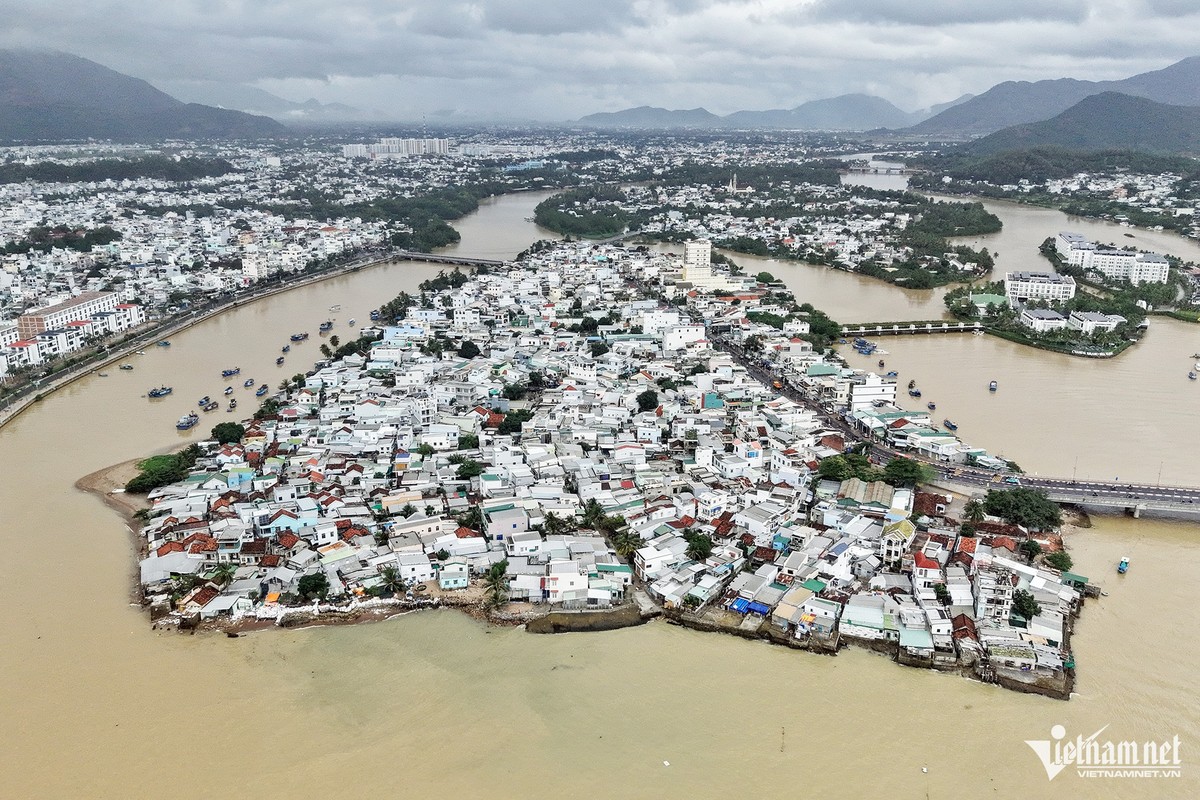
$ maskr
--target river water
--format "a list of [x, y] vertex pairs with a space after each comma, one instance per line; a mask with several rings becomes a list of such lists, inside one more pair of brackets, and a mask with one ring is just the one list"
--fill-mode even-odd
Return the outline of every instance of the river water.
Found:
[[[242, 376], [275, 382], [317, 358], [316, 324], [332, 315], [345, 338], [349, 316], [365, 320], [368, 309], [437, 271], [430, 265], [402, 264], [369, 269], [252, 304], [173, 337], [173, 345], [132, 358], [136, 370], [80, 380], [1, 430], [0, 531], [0, 720], [0, 798], [296, 797], [380, 794], [548, 798], [579, 791], [598, 797], [709, 798], [772, 794], [847, 797], [1191, 797], [1199, 790], [1197, 646], [1187, 633], [1191, 582], [1200, 564], [1196, 526], [1111, 518], [1072, 538], [1078, 571], [1103, 583], [1111, 595], [1087, 606], [1075, 639], [1080, 695], [1069, 703], [1022, 695], [949, 676], [903, 668], [853, 649], [831, 658], [656, 624], [595, 635], [533, 636], [516, 629], [489, 628], [453, 612], [419, 613], [372, 625], [264, 632], [236, 639], [157, 633], [129, 603], [130, 535], [116, 515], [72, 486], [77, 476], [200, 436], [216, 419], [185, 435], [171, 426], [202, 394], [221, 394], [220, 368], [241, 365]], [[965, 346], [1003, 383], [1001, 393], [987, 398], [974, 377], [964, 380], [962, 407], [954, 410], [970, 439], [1005, 432], [998, 410], [1020, 393], [1048, 392], [1029, 406], [1038, 415], [1054, 415], [1080, 438], [1106, 438], [1113, 455], [1133, 459], [1143, 436], [1134, 418], [1163, 419], [1162, 402], [1123, 407], [1100, 398], [1125, 359], [1081, 367], [1076, 392], [1051, 391], [1026, 371], [1053, 383], [1068, 367], [986, 337], [949, 337], [885, 342], [899, 368], [935, 389], [935, 371], [961, 376]], [[1183, 739], [1183, 780], [1085, 780], [1067, 771], [1050, 783], [1024, 739], [1044, 739], [1057, 723], [1072, 737], [1109, 725], [1102, 739]], [[493, 201], [463, 223], [458, 253], [509, 256], [542, 235], [525, 221], [543, 195], [524, 194]], [[775, 273], [810, 286], [813, 303], [866, 286], [852, 275], [782, 264]], [[1057, 463], [1059, 443], [1015, 438], [1005, 454], [1032, 466]], [[288, 333], [313, 331], [279, 369], [272, 363]], [[162, 381], [175, 385], [173, 397], [152, 403], [140, 395]], [[1123, 554], [1135, 565], [1120, 582], [1111, 572]], [[975, 424], [965, 400], [978, 396], [984, 411]], [[255, 403], [238, 384], [244, 409]], [[949, 388], [937, 398], [955, 406]]]

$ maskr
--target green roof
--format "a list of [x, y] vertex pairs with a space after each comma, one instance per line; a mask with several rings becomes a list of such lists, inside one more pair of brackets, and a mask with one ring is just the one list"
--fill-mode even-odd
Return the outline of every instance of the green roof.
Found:
[[633, 569], [628, 565], [612, 564], [597, 564], [596, 569], [600, 572], [605, 572], [631, 574]]
[[801, 585], [802, 586], [815, 594], [818, 594], [826, 589], [826, 585], [824, 582], [814, 579], [810, 579], [803, 582]]

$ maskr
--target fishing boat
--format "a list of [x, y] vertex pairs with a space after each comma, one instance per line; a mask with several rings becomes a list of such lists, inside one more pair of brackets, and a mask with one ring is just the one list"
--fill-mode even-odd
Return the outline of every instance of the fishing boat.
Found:
[[219, 403], [215, 401], [211, 401], [203, 406], [203, 411], [208, 412], [214, 411], [219, 407]]
[[998, 388], [998, 383], [994, 380], [990, 381], [988, 388], [990, 392], [996, 392]]
[[340, 304], [334, 304], [329, 307], [329, 311], [331, 312], [335, 312], [340, 311], [341, 307]]
[[936, 410], [936, 404], [931, 401], [927, 403], [927, 408], [932, 411], [932, 410]]
[[882, 369], [885, 365], [885, 361], [881, 359], [877, 362], [878, 367]]
[[195, 426], [199, 421], [199, 416], [194, 413], [188, 413], [179, 419], [176, 424], [176, 428], [179, 430], [187, 430]]
[[224, 391], [224, 395], [228, 396], [232, 394], [233, 394], [234, 390], [232, 386], [227, 386]]
[[380, 318], [380, 311], [376, 310], [371, 311], [369, 316], [371, 321], [378, 321]]
[[145, 355], [145, 351], [143, 350], [139, 350], [135, 351], [135, 354], [141, 356], [141, 355]]
[[206, 405], [211, 401], [211, 397], [207, 396], [202, 397], [198, 402], [198, 406], [202, 407]]
[[247, 378], [243, 384], [244, 388], [248, 388], [254, 385], [255, 381], [253, 378]]
[[104, 372], [100, 372], [96, 374], [100, 377], [108, 377], [108, 373]]
[[294, 342], [300, 342], [305, 340], [309, 337], [309, 333], [298, 333], [290, 335], [290, 340]]
[[286, 354], [291, 351], [290, 350], [290, 345], [286, 345], [281, 348], [281, 352], [285, 354]]
[[240, 367], [236, 367], [234, 368], [222, 370], [221, 374], [223, 378], [226, 378], [234, 376], [240, 373]]
[[231, 398], [228, 405], [227, 410], [232, 411], [237, 408], [237, 398]]
[[921, 390], [913, 388], [908, 392], [911, 397], [918, 398], [922, 396]]
[[943, 424], [946, 429], [950, 431], [956, 431], [959, 427], [949, 419], [944, 419]]
[[161, 340], [156, 343], [156, 346], [163, 347], [167, 347], [171, 346], [170, 341], [166, 340]]
[[323, 333], [327, 332], [333, 328], [333, 322], [328, 320], [319, 324], [319, 332]]
[[258, 398], [266, 394], [268, 390], [268, 386], [266, 384], [262, 384], [255, 393]]
[[151, 389], [147, 393], [148, 397], [155, 398], [164, 397], [171, 394], [173, 390], [172, 387], [166, 386], [163, 386]]
[[1117, 572], [1120, 574], [1124, 574], [1128, 571], [1129, 565], [1129, 560], [1127, 557], [1123, 557], [1120, 561], [1117, 567]]
[[135, 368], [130, 364], [121, 364], [118, 368], [124, 371], [130, 371]]
[[908, 384], [908, 387], [910, 390], [916, 387], [916, 380], [910, 380]]
[[893, 378], [898, 377], [898, 372], [894, 370], [893, 370], [886, 373], [886, 377]]
[[278, 366], [283, 364], [285, 359], [281, 356], [276, 359], [275, 364]]
[[356, 321], [353, 317], [348, 322], [349, 327], [353, 327]]
[[1188, 376], [1189, 380], [1193, 380], [1193, 381], [1197, 380], [1197, 373], [1193, 371], [1189, 371]]

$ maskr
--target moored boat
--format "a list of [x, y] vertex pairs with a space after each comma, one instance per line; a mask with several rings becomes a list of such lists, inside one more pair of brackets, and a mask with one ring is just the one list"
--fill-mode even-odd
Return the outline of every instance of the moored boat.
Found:
[[135, 368], [130, 364], [121, 364], [118, 368], [124, 371], [130, 371]]
[[352, 327], [355, 323], [357, 321], [353, 318], [352, 318], [348, 321], [348, 325]]
[[893, 370], [886, 373], [886, 377], [893, 378], [898, 377], [898, 371]]
[[914, 388], [909, 390], [909, 396], [916, 398], [920, 398], [922, 395], [921, 390]]
[[1193, 380], [1193, 381], [1197, 380], [1197, 373], [1193, 371], [1189, 371], [1188, 376], [1189, 380]]
[[163, 386], [151, 389], [147, 393], [148, 397], [155, 398], [164, 397], [171, 394], [173, 390], [172, 387], [166, 386]]
[[203, 410], [206, 412], [210, 412], [216, 410], [220, 405], [215, 401], [211, 401], [203, 406]]
[[260, 397], [264, 395], [268, 392], [268, 385], [264, 384], [259, 387], [257, 391], [255, 392], [256, 396]]
[[224, 391], [224, 395], [228, 396], [229, 395], [233, 394], [234, 390], [235, 389], [231, 386], [227, 386]]
[[371, 321], [378, 321], [380, 318], [380, 313], [377, 309], [370, 312], [370, 317]]
[[254, 385], [255, 381], [253, 378], [249, 378], [244, 381], [243, 385], [246, 389]]
[[99, 372], [96, 374], [100, 377], [108, 377], [108, 373], [104, 372]]
[[1128, 571], [1129, 565], [1129, 560], [1127, 557], [1123, 557], [1120, 561], [1117, 568], [1117, 572], [1120, 574], [1124, 574]]
[[156, 343], [157, 346], [162, 347], [169, 347], [171, 344], [169, 340], [161, 340]]
[[910, 390], [916, 387], [916, 380], [910, 380], [908, 384], [908, 387]]
[[294, 342], [298, 342], [306, 340], [309, 336], [309, 333], [298, 333], [290, 335], [290, 340]]
[[236, 398], [231, 398], [228, 405], [227, 410], [232, 411], [237, 408], [237, 402]]
[[281, 352], [285, 354], [286, 354], [291, 351], [290, 350], [290, 345], [286, 345], [281, 348]]
[[281, 356], [276, 358], [275, 364], [278, 366], [283, 364], [285, 360], [283, 356]]
[[998, 388], [998, 384], [996, 380], [991, 380], [988, 387], [990, 392], [995, 392]]
[[202, 407], [206, 405], [210, 402], [211, 398], [206, 395], [198, 401], [198, 406]]
[[328, 320], [319, 324], [319, 331], [323, 333], [328, 331], [333, 328], [333, 322]]
[[194, 413], [190, 413], [181, 417], [176, 424], [176, 428], [180, 430], [187, 430], [196, 425], [199, 421], [199, 416]]
[[954, 423], [948, 419], [943, 419], [943, 425], [947, 430], [954, 431], [958, 429], [958, 425]]
[[240, 373], [240, 367], [234, 367], [236, 368], [226, 369], [222, 370], [221, 376], [225, 378], [231, 377]]
[[885, 367], [885, 362], [882, 358], [877, 363], [878, 367], [881, 368]]
[[936, 410], [936, 403], [935, 403], [931, 401], [927, 403], [927, 408], [932, 411], [932, 410]]

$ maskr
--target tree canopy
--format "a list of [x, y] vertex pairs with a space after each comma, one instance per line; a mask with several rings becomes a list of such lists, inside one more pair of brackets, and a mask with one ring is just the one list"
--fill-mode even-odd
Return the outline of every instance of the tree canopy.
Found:
[[245, 428], [240, 424], [233, 422], [222, 422], [214, 426], [211, 431], [211, 437], [219, 443], [224, 444], [230, 444], [240, 442], [245, 433]]
[[1059, 506], [1048, 499], [1044, 491], [1025, 487], [1014, 487], [1008, 489], [988, 491], [983, 502], [984, 509], [988, 514], [1002, 518], [1008, 523], [1036, 530], [1050, 530], [1062, 525], [1062, 514]]

